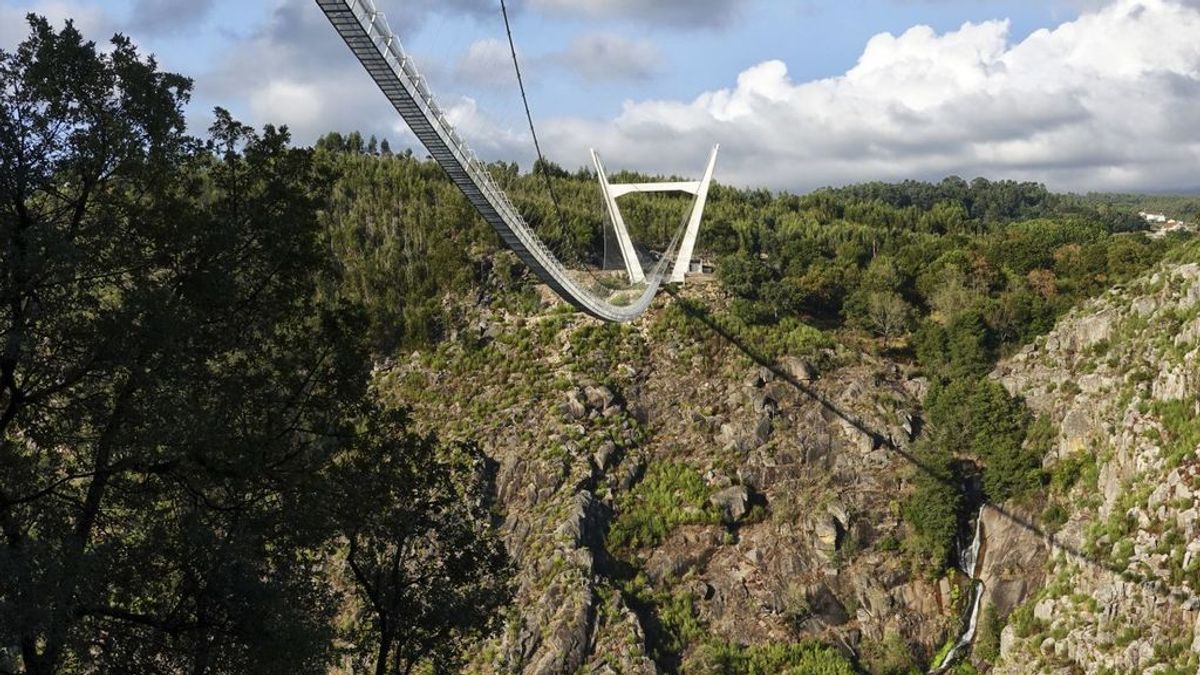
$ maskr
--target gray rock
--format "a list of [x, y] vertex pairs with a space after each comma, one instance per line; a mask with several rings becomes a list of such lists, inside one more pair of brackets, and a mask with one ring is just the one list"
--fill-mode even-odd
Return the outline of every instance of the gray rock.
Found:
[[844, 624], [850, 620], [850, 616], [843, 605], [834, 593], [824, 584], [818, 584], [809, 588], [807, 592], [808, 605], [812, 618], [817, 620], [824, 625], [835, 626]]
[[573, 505], [566, 518], [556, 531], [558, 535], [565, 537], [576, 547], [596, 545], [599, 541], [604, 522], [604, 510], [601, 504], [597, 502], [591, 493], [587, 491], [582, 491], [576, 495]]
[[1152, 386], [1153, 397], [1157, 400], [1166, 402], [1169, 401], [1182, 400], [1190, 397], [1192, 388], [1192, 376], [1182, 368], [1177, 367], [1161, 373]]
[[586, 417], [588, 412], [587, 408], [581, 399], [578, 391], [568, 392], [566, 401], [564, 405], [564, 411], [570, 418], [578, 420]]
[[1082, 350], [1093, 346], [1111, 338], [1116, 317], [1115, 313], [1111, 311], [1106, 311], [1091, 315], [1078, 320], [1073, 326], [1072, 345], [1076, 351]]
[[1194, 638], [1190, 649], [1195, 653], [1200, 654], [1200, 615], [1198, 615], [1195, 622], [1194, 631]]
[[815, 368], [809, 363], [801, 359], [789, 356], [784, 358], [781, 364], [784, 371], [793, 379], [802, 382], [809, 382], [817, 379], [818, 374]]
[[1034, 612], [1035, 619], [1048, 623], [1052, 621], [1054, 614], [1055, 601], [1051, 598], [1044, 598], [1035, 605]]
[[538, 652], [540, 656], [524, 671], [532, 675], [555, 675], [559, 673], [576, 672], [585, 662], [591, 647], [592, 630], [595, 618], [594, 599], [591, 590], [585, 588], [565, 598], [554, 618], [544, 642]]
[[592, 386], [586, 388], [584, 392], [588, 405], [595, 410], [603, 410], [609, 407], [615, 399], [613, 392], [606, 387], [602, 386]]
[[710, 503], [721, 511], [723, 520], [728, 523], [733, 523], [739, 521], [747, 514], [750, 495], [746, 486], [740, 485], [727, 488], [716, 493], [710, 497]]
[[755, 429], [755, 439], [758, 445], [764, 444], [769, 440], [773, 430], [772, 419], [768, 416], [763, 416], [759, 421]]
[[849, 528], [850, 520], [848, 511], [844, 504], [838, 501], [828, 504], [827, 511], [837, 522], [843, 531]]
[[839, 545], [839, 529], [836, 520], [830, 517], [818, 519], [814, 526], [814, 534], [816, 539], [815, 548], [819, 551], [827, 553], [831, 553], [837, 550]]
[[613, 441], [609, 440], [602, 444], [598, 450], [594, 453], [593, 458], [597, 467], [601, 470], [605, 471], [610, 468], [610, 464], [617, 452], [617, 446]]
[[1010, 624], [1005, 626], [1001, 633], [999, 650], [1001, 659], [1004, 660], [1013, 654], [1017, 641], [1015, 629], [1013, 625]]

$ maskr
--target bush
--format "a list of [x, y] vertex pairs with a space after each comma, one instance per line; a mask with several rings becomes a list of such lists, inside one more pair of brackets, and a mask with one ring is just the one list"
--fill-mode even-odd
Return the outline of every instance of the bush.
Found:
[[994, 605], [990, 605], [981, 618], [978, 628], [976, 640], [972, 653], [975, 658], [987, 665], [994, 665], [1000, 654], [1000, 643], [1001, 633], [1005, 625]]
[[911, 673], [920, 672], [911, 648], [900, 635], [894, 632], [888, 632], [882, 642], [865, 645], [862, 650], [861, 660], [868, 671], [879, 675], [907, 675]]
[[713, 642], [705, 645], [685, 665], [683, 672], [726, 675], [851, 675], [856, 672], [850, 662], [835, 649], [815, 642], [807, 642], [795, 644], [782, 644], [778, 643], [745, 647], [725, 642]]
[[1065, 508], [1056, 502], [1049, 505], [1042, 513], [1042, 521], [1048, 531], [1052, 533], [1057, 532], [1067, 521], [1069, 516]]
[[928, 561], [927, 572], [932, 576], [940, 575], [951, 563], [955, 550], [958, 528], [964, 506], [959, 486], [962, 482], [949, 454], [938, 450], [925, 443], [918, 442], [912, 450], [921, 465], [916, 471], [914, 478], [915, 490], [904, 503], [903, 516], [913, 529], [912, 535], [906, 542], [906, 547], [919, 560]]
[[1197, 449], [1200, 445], [1200, 414], [1197, 414], [1196, 402], [1192, 400], [1179, 400], [1167, 402], [1156, 402], [1151, 409], [1161, 421], [1167, 433], [1166, 455], [1169, 466], [1178, 466], [1186, 460], [1195, 458]]
[[697, 470], [685, 464], [672, 462], [661, 462], [650, 465], [643, 480], [621, 498], [617, 505], [617, 515], [608, 532], [608, 542], [611, 548], [638, 548], [657, 545], [677, 526], [685, 524], [715, 524], [720, 522], [720, 515], [708, 501], [711, 491]]

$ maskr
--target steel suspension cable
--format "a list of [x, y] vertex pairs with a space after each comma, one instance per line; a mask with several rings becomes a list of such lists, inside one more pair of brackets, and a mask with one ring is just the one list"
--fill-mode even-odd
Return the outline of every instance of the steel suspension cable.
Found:
[[[535, 126], [520, 64], [505, 0], [500, 0], [500, 4], [512, 60], [525, 113], [540, 168], [551, 200], [558, 226], [560, 238], [565, 245], [569, 244], [566, 221], [554, 187], [548, 164], [542, 151], [539, 139]], [[582, 266], [591, 274], [585, 261]]]

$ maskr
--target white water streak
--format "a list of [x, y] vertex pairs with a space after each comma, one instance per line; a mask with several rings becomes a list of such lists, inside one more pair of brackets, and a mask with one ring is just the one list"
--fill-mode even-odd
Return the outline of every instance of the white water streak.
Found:
[[977, 579], [977, 569], [979, 562], [979, 553], [982, 542], [982, 521], [983, 511], [982, 506], [976, 517], [976, 525], [974, 537], [970, 546], [960, 553], [960, 570], [971, 579], [971, 590], [972, 596], [970, 613], [966, 628], [960, 638], [937, 666], [931, 673], [941, 673], [954, 662], [960, 651], [970, 646], [975, 636], [981, 603], [983, 595], [983, 590]]

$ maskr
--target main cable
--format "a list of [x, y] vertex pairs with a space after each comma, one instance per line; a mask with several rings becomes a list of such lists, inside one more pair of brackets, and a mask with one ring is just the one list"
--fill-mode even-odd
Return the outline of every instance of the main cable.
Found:
[[[500, 0], [501, 9], [512, 59], [523, 104], [529, 128], [542, 174], [553, 206], [555, 218], [558, 220], [559, 234], [564, 244], [569, 244], [566, 223], [561, 206], [554, 188], [548, 165], [541, 148], [536, 130], [517, 52], [505, 0]], [[584, 261], [583, 265], [587, 270], [587, 265]]]

